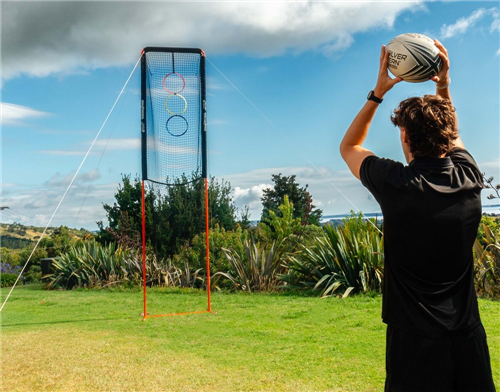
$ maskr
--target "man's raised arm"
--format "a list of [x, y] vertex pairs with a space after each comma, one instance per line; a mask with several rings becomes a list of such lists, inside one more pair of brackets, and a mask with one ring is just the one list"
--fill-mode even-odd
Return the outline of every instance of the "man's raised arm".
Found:
[[375, 89], [371, 91], [366, 102], [349, 127], [340, 145], [340, 152], [344, 160], [355, 177], [360, 179], [360, 168], [363, 161], [367, 156], [374, 155], [370, 150], [361, 147], [366, 137], [377, 108], [384, 96], [395, 84], [403, 80], [399, 77], [393, 79], [389, 76], [387, 67], [389, 54], [384, 44], [381, 49], [379, 74]]
[[[434, 40], [436, 46], [440, 51], [439, 56], [441, 57], [443, 65], [439, 73], [435, 76], [430, 79], [436, 82], [436, 95], [449, 100], [452, 101], [450, 92], [449, 87], [451, 80], [449, 76], [450, 62], [448, 57], [448, 53], [446, 49], [438, 40]], [[454, 146], [466, 149], [459, 135], [458, 137], [454, 142]], [[455, 118], [455, 123], [458, 130], [458, 119], [455, 110], [454, 114]]]

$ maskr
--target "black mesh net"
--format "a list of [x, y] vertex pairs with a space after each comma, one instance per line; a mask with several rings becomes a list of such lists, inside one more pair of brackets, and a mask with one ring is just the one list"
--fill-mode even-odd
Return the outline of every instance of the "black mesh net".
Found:
[[143, 178], [157, 183], [170, 185], [191, 182], [204, 176], [203, 164], [205, 155], [203, 139], [204, 125], [204, 85], [205, 81], [204, 72], [204, 59], [200, 50], [196, 52], [184, 52], [168, 51], [163, 48], [146, 48], [143, 57], [142, 67], [143, 125], [142, 151], [143, 157]]

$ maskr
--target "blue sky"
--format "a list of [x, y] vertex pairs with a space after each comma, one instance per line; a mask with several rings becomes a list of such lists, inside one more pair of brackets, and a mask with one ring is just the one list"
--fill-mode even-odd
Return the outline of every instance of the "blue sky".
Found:
[[[1, 3], [2, 104], [1, 205], [7, 207], [1, 221], [45, 225], [50, 218], [125, 83], [144, 46], [202, 47], [207, 55], [208, 127], [209, 175], [229, 181], [233, 188], [236, 206], [249, 205], [253, 220], [260, 218], [262, 190], [271, 185], [271, 174], [296, 175], [300, 185], [308, 184], [315, 202], [327, 214], [341, 214], [357, 207], [364, 212], [377, 212], [380, 208], [362, 185], [349, 173], [337, 150], [345, 131], [375, 84], [381, 45], [404, 32], [418, 32], [441, 40], [450, 53], [453, 102], [457, 109], [461, 137], [483, 171], [500, 182], [499, 81], [499, 2], [305, 2], [166, 2], [144, 3], [120, 2], [5, 2]], [[122, 174], [140, 174], [140, 72], [137, 68], [51, 224], [96, 229], [96, 220], [106, 220], [102, 203], [111, 203]], [[433, 82], [417, 84], [399, 83], [385, 98], [376, 115], [365, 146], [381, 156], [403, 161], [398, 132], [388, 119], [392, 111], [404, 98], [434, 92]]]

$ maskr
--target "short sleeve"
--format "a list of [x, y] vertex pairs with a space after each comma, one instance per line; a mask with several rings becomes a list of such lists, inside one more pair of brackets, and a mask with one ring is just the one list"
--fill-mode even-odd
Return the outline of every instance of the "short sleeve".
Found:
[[469, 175], [470, 179], [478, 183], [483, 187], [483, 175], [474, 159], [468, 151], [464, 149], [456, 147], [451, 150], [447, 155], [452, 161], [455, 167], [460, 166], [468, 169]]
[[388, 176], [391, 170], [396, 166], [402, 166], [401, 163], [372, 155], [365, 158], [362, 163], [360, 169], [360, 178], [362, 183], [372, 194], [380, 205], [382, 200], [384, 191], [384, 185], [387, 181]]
[[475, 168], [475, 169], [479, 171], [477, 164], [474, 159], [468, 151], [464, 149], [456, 147], [451, 150], [447, 155], [452, 160], [454, 164], [460, 164]]

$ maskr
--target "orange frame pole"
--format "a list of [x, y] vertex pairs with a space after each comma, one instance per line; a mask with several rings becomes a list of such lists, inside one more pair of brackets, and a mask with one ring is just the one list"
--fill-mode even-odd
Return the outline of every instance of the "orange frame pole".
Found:
[[209, 208], [208, 199], [208, 181], [205, 177], [205, 209], [206, 215], [205, 213], [206, 223], [206, 266], [207, 282], [207, 286], [208, 306], [207, 311], [211, 313], [211, 297], [210, 274], [209, 251], [209, 211], [208, 206]]
[[206, 311], [199, 311], [175, 313], [152, 315], [148, 315], [147, 310], [147, 296], [146, 273], [146, 241], [145, 218], [145, 194], [144, 181], [142, 181], [142, 234], [143, 250], [142, 254], [143, 272], [143, 303], [144, 307], [143, 320], [144, 321], [148, 318], [175, 316], [193, 314], [212, 313], [211, 306], [211, 295], [209, 249], [209, 219], [208, 186], [208, 181], [205, 177], [205, 208], [206, 212], [205, 216], [206, 232], [206, 259], [207, 289], [208, 305]]
[[147, 298], [146, 291], [146, 249], [145, 216], [145, 200], [144, 179], [142, 182], [142, 235], [143, 249], [142, 253], [143, 275], [143, 308], [144, 306], [143, 313], [143, 322], [147, 317], [147, 303], [146, 296]]

